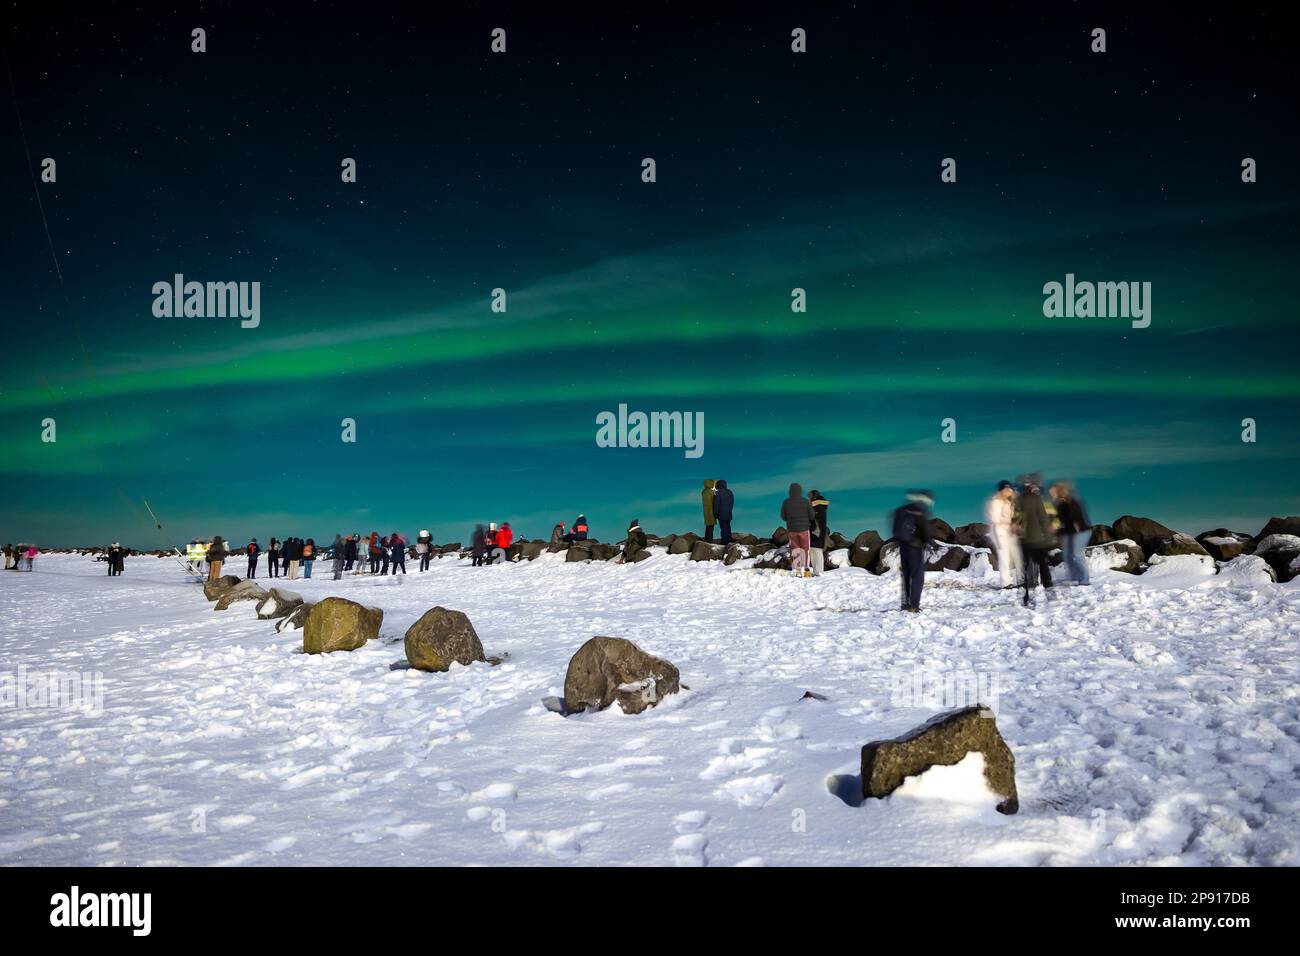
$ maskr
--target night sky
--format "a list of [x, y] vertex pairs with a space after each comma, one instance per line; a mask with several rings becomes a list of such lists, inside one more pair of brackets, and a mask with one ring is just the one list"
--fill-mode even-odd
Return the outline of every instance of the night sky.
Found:
[[[1213, 13], [1025, 3], [1023, 15], [922, 4], [840, 4], [818, 12], [642, 3], [602, 16], [481, 4], [455, 14], [373, 4], [253, 9], [203, 3], [194, 11], [7, 5], [0, 152], [0, 539], [61, 546], [120, 541], [142, 549], [220, 533], [230, 538], [431, 530], [438, 541], [467, 541], [474, 522], [506, 521], [531, 538], [585, 511], [597, 538], [618, 539], [633, 517], [654, 534], [698, 529], [702, 480], [724, 477], [737, 493], [737, 530], [769, 533], [791, 479], [824, 493], [837, 531], [879, 528], [909, 486], [932, 487], [938, 514], [956, 524], [977, 519], [995, 481], [1032, 470], [1075, 479], [1097, 522], [1140, 513], [1193, 533], [1224, 525], [1253, 534], [1270, 515], [1300, 513], [1300, 345], [1295, 304], [1300, 216], [1297, 58], [1280, 14], [1218, 6]], [[155, 318], [151, 287], [179, 273], [188, 280], [261, 282], [261, 325], [247, 330], [234, 318]], [[706, 450], [597, 448], [596, 416], [623, 403], [632, 410], [704, 412]], [[1151, 282], [1151, 327], [1135, 330], [1127, 318], [1045, 318], [1043, 283], [1078, 280]], [[43, 157], [57, 160], [57, 183], [39, 182]], [[1107, 53], [1090, 53], [1094, 26], [1107, 29]], [[490, 52], [492, 28], [507, 30], [507, 53]], [[939, 181], [944, 157], [957, 159], [957, 183]], [[207, 53], [191, 53], [192, 28], [207, 30]], [[807, 313], [791, 313], [792, 288], [807, 290]], [[790, 51], [793, 28], [807, 30], [808, 53]], [[1258, 182], [1242, 183], [1242, 158], [1258, 161]], [[341, 182], [343, 158], [357, 159], [357, 183]], [[642, 158], [656, 159], [657, 182], [641, 182]], [[168, 531], [155, 532], [141, 500], [149, 499]], [[341, 442], [342, 418], [356, 419], [356, 443]], [[956, 443], [940, 441], [942, 419], [956, 419]], [[490, 311], [495, 287], [507, 290], [507, 312]], [[1257, 420], [1258, 441], [1240, 440], [1246, 417]], [[57, 442], [42, 442], [43, 419], [56, 419]]]

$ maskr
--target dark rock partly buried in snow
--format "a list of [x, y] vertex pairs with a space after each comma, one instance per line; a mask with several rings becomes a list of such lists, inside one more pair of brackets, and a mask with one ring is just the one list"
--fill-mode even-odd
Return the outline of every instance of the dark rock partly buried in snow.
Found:
[[1278, 582], [1289, 582], [1300, 574], [1300, 536], [1275, 532], [1265, 537], [1257, 543], [1253, 553], [1264, 560], [1274, 571]]
[[307, 617], [303, 637], [303, 649], [305, 653], [327, 653], [343, 650], [352, 651], [362, 646], [369, 640], [377, 638], [383, 617], [383, 610], [376, 608], [369, 608], [347, 599], [336, 597], [328, 597], [313, 606]]
[[727, 547], [723, 561], [725, 566], [729, 566], [734, 564], [738, 561], [744, 559], [745, 555], [744, 549], [738, 544], [732, 543]]
[[304, 600], [300, 594], [284, 589], [274, 587], [269, 590], [266, 597], [259, 605], [257, 609], [258, 618], [265, 620], [282, 618], [291, 613], [294, 609], [303, 604]]
[[566, 562], [583, 562], [593, 560], [592, 545], [589, 541], [577, 541], [569, 546], [566, 556]]
[[753, 546], [759, 544], [759, 539], [755, 535], [747, 533], [732, 533], [732, 540], [734, 543], [746, 546]]
[[1112, 527], [1117, 539], [1130, 539], [1142, 548], [1145, 556], [1149, 558], [1163, 541], [1174, 536], [1176, 532], [1151, 519], [1125, 515], [1117, 520]]
[[789, 536], [787, 530], [782, 526], [774, 530], [769, 540], [774, 547], [780, 547], [789, 544]]
[[954, 530], [947, 522], [937, 518], [931, 518], [928, 523], [931, 538], [935, 540], [947, 543], [954, 542]]
[[668, 546], [668, 554], [687, 554], [692, 552], [696, 542], [700, 539], [692, 533], [687, 535], [674, 537], [672, 541]]
[[1243, 554], [1249, 553], [1254, 548], [1254, 540], [1247, 535], [1223, 529], [1216, 529], [1198, 535], [1196, 539], [1207, 552], [1218, 561], [1229, 561]]
[[429, 610], [406, 631], [405, 638], [406, 656], [412, 667], [419, 670], [437, 672], [447, 671], [453, 661], [467, 666], [473, 662], [486, 661], [482, 646], [469, 618], [462, 612], [438, 606]]
[[952, 542], [956, 544], [980, 548], [986, 548], [990, 546], [989, 537], [989, 526], [984, 523], [972, 523], [954, 528]]
[[1145, 556], [1141, 548], [1134, 542], [1127, 538], [1089, 547], [1085, 551], [1085, 557], [1091, 560], [1100, 556], [1112, 570], [1135, 574], [1140, 572], [1144, 566]]
[[945, 570], [958, 571], [964, 570], [969, 566], [971, 558], [971, 552], [964, 548], [955, 545], [946, 547], [940, 545], [931, 547], [927, 554], [926, 571], [941, 571]]
[[1108, 543], [1118, 539], [1113, 529], [1108, 525], [1094, 525], [1092, 528], [1092, 534], [1087, 545], [1091, 546]]
[[724, 555], [722, 545], [701, 540], [696, 542], [690, 553], [690, 561], [708, 561], [721, 560]]
[[232, 604], [243, 601], [260, 601], [267, 596], [267, 592], [254, 581], [246, 580], [229, 588], [218, 598], [214, 610], [223, 611], [229, 608]]
[[284, 632], [303, 628], [315, 603], [303, 603], [296, 606], [276, 623], [276, 632]]
[[240, 583], [241, 579], [233, 575], [224, 575], [216, 581], [205, 581], [203, 588], [205, 598], [210, 601], [217, 601], [229, 589]]
[[879, 553], [884, 542], [876, 531], [868, 530], [861, 533], [853, 540], [849, 556], [849, 562], [852, 566], [868, 570], [873, 570], [876, 564]]
[[915, 730], [892, 740], [869, 743], [861, 749], [861, 777], [864, 797], [886, 797], [900, 786], [906, 778], [917, 775], [934, 766], [949, 766], [957, 764], [970, 753], [981, 753], [985, 761], [984, 774], [989, 787], [1000, 799], [996, 809], [1005, 814], [1015, 814], [1018, 809], [1014, 756], [998, 731], [992, 710], [978, 705], [936, 716]]
[[640, 549], [624, 559], [625, 563], [638, 563], [651, 557], [652, 553], [647, 549]]
[[519, 549], [518, 553], [521, 559], [529, 561], [533, 560], [546, 551], [548, 547], [548, 543], [540, 540], [533, 540], [522, 543]]
[[1300, 537], [1300, 516], [1290, 516], [1288, 517], [1272, 517], [1255, 537], [1258, 541], [1271, 535], [1282, 534]]
[[1176, 533], [1157, 544], [1154, 551], [1155, 555], [1167, 556], [1188, 555], [1209, 556], [1208, 551], [1194, 538], [1189, 535], [1181, 533]]
[[566, 710], [571, 713], [589, 709], [604, 709], [617, 700], [624, 713], [635, 714], [655, 705], [666, 695], [679, 692], [680, 676], [677, 668], [669, 662], [649, 654], [630, 641], [622, 638], [597, 636], [585, 643], [570, 661], [564, 682], [564, 701]]

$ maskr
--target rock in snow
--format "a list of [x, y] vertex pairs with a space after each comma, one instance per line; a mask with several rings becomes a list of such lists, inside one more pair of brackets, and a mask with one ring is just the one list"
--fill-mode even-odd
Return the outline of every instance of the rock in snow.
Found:
[[406, 631], [405, 638], [405, 651], [410, 665], [418, 670], [440, 672], [448, 670], [452, 662], [468, 665], [474, 662], [486, 661], [482, 645], [469, 619], [463, 612], [438, 606], [429, 610]]
[[603, 709], [617, 701], [625, 714], [635, 714], [655, 705], [666, 695], [679, 692], [680, 676], [677, 668], [667, 661], [647, 653], [631, 641], [621, 638], [597, 636], [585, 643], [570, 661], [564, 683], [564, 704], [569, 713], [590, 709]]
[[265, 598], [258, 606], [257, 613], [259, 619], [267, 620], [283, 618], [305, 602], [301, 594], [276, 587], [272, 587]]
[[310, 654], [327, 653], [342, 650], [355, 650], [377, 636], [383, 619], [383, 611], [377, 608], [370, 608], [349, 600], [337, 597], [328, 597], [313, 606], [307, 617], [303, 633], [303, 651]]
[[1015, 814], [1019, 807], [1015, 776], [1015, 758], [998, 731], [993, 711], [978, 705], [936, 716], [920, 727], [894, 740], [872, 742], [864, 746], [861, 753], [863, 797], [886, 797], [901, 786], [905, 780], [935, 766], [951, 766], [960, 763], [969, 753], [983, 754], [985, 778], [990, 790], [1000, 799], [995, 809], [1004, 814]]

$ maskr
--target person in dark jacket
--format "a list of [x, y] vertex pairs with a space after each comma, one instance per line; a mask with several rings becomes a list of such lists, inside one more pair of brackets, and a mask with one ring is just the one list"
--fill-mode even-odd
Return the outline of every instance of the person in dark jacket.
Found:
[[549, 547], [555, 548], [564, 542], [564, 538], [566, 526], [564, 522], [559, 522], [553, 528], [549, 542]]
[[280, 542], [273, 536], [269, 542], [267, 550], [268, 562], [268, 572], [270, 576], [274, 578], [279, 576], [280, 552]]
[[228, 554], [224, 540], [219, 536], [215, 536], [206, 554], [209, 565], [209, 580], [215, 582], [220, 578], [222, 565]]
[[108, 565], [107, 571], [109, 576], [116, 576], [121, 574], [121, 569], [123, 562], [123, 550], [119, 543], [115, 542], [108, 547], [106, 564]]
[[720, 530], [720, 543], [725, 547], [731, 543], [731, 525], [734, 507], [734, 494], [728, 487], [725, 479], [717, 479], [713, 503], [714, 514]]
[[712, 542], [716, 519], [714, 507], [716, 480], [712, 479], [705, 479], [701, 495], [705, 530], [704, 541]]
[[261, 551], [256, 538], [253, 538], [247, 546], [246, 551], [248, 558], [247, 578], [251, 580], [255, 578], [257, 564]]
[[1040, 578], [1046, 595], [1050, 597], [1053, 584], [1047, 555], [1057, 546], [1055, 520], [1049, 513], [1041, 496], [1042, 477], [1033, 473], [1022, 478], [1022, 491], [1019, 498], [1016, 524], [1020, 531], [1024, 556], [1024, 573], [1025, 587], [1023, 601], [1024, 606], [1030, 606], [1032, 592], [1036, 585], [1035, 579]]
[[383, 536], [380, 540], [379, 545], [380, 548], [379, 559], [380, 564], [379, 571], [380, 576], [387, 576], [391, 557], [391, 544], [389, 536]]
[[289, 580], [296, 580], [297, 578], [303, 554], [303, 544], [301, 540], [295, 536], [287, 539], [286, 546], [286, 553], [288, 560], [288, 576]]
[[483, 566], [488, 547], [486, 529], [482, 523], [476, 525], [471, 540], [471, 548], [472, 566], [476, 567]]
[[919, 612], [924, 580], [927, 546], [931, 537], [929, 528], [930, 510], [933, 505], [933, 495], [927, 490], [912, 490], [907, 495], [907, 502], [894, 511], [892, 533], [899, 546], [902, 593], [902, 611]]
[[331, 556], [333, 564], [333, 580], [340, 580], [342, 576], [346, 559], [346, 552], [347, 544], [343, 539], [341, 535], [336, 534], [333, 545]]
[[282, 576], [287, 576], [290, 567], [291, 559], [291, 547], [294, 539], [290, 536], [282, 540], [281, 549], [281, 562]]
[[400, 567], [402, 575], [406, 575], [405, 564], [407, 542], [397, 531], [389, 537], [391, 557], [392, 574], [396, 575]]
[[791, 567], [794, 574], [801, 577], [811, 573], [806, 569], [810, 547], [810, 532], [814, 519], [813, 510], [808, 500], [804, 498], [801, 485], [797, 482], [789, 484], [789, 497], [781, 505], [780, 516], [785, 524], [789, 539], [789, 549], [792, 561]]
[[808, 496], [814, 515], [814, 520], [810, 532], [810, 565], [813, 576], [819, 575], [825, 570], [824, 557], [826, 543], [829, 537], [828, 512], [829, 501], [823, 497], [819, 491], [813, 489]]
[[646, 548], [647, 544], [647, 538], [637, 519], [633, 519], [628, 529], [622, 557], [622, 563], [629, 563], [637, 553]]
[[588, 536], [588, 524], [585, 515], [579, 514], [572, 525], [572, 530], [568, 533], [562, 536], [562, 540], [569, 544], [579, 541], [586, 540]]
[[352, 533], [345, 541], [344, 553], [345, 561], [344, 571], [352, 571], [358, 556], [358, 533]]
[[1090, 585], [1090, 576], [1086, 556], [1086, 548], [1091, 537], [1092, 530], [1085, 506], [1072, 484], [1066, 481], [1057, 481], [1051, 486], [1050, 494], [1055, 506], [1060, 528], [1060, 539], [1065, 562], [1072, 580], [1076, 585], [1085, 586]]
[[298, 544], [301, 552], [301, 556], [305, 579], [310, 579], [312, 575], [313, 564], [317, 557], [314, 539], [310, 537], [304, 542], [299, 539]]

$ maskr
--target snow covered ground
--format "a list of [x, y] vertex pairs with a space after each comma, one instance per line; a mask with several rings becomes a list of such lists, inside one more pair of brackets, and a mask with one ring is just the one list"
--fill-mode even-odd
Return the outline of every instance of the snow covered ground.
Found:
[[[0, 864], [769, 864], [1295, 864], [1300, 862], [1300, 585], [1266, 584], [1246, 566], [1223, 575], [1196, 559], [1171, 559], [1142, 577], [1102, 571], [1091, 589], [1062, 589], [1056, 601], [1026, 611], [979, 568], [928, 575], [922, 615], [898, 612], [898, 578], [843, 568], [815, 580], [660, 555], [635, 566], [563, 564], [562, 555], [481, 570], [447, 557], [401, 578], [318, 576], [291, 586], [311, 601], [333, 593], [385, 609], [381, 639], [355, 652], [303, 656], [300, 632], [279, 634], [246, 603], [215, 613], [174, 561], [134, 557], [116, 579], [88, 557], [41, 555], [32, 574], [0, 573], [0, 838]], [[854, 806], [861, 744], [901, 733], [974, 695], [978, 689], [1015, 754], [1022, 812], [1007, 818], [970, 794], [980, 785], [979, 757], [915, 778], [892, 798]], [[543, 707], [542, 698], [561, 694], [567, 660], [588, 637], [623, 635], [677, 664], [689, 689], [638, 717], [611, 711], [566, 718]], [[468, 612], [488, 652], [508, 659], [435, 674], [401, 669], [405, 628], [438, 603]], [[85, 710], [61, 709], [13, 692], [44, 673], [87, 674]]]

